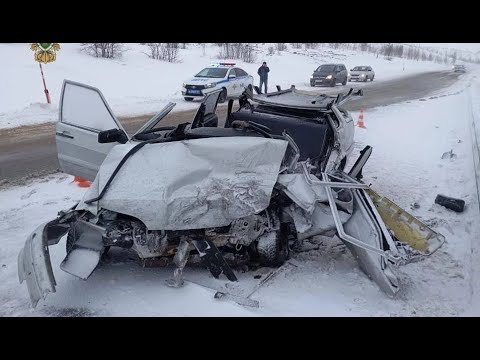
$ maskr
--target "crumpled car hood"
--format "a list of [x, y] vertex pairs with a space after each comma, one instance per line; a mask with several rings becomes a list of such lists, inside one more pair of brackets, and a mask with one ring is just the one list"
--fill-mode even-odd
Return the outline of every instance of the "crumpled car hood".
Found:
[[95, 214], [102, 208], [136, 217], [140, 220], [151, 230], [183, 230], [227, 226], [234, 220], [262, 211], [269, 205], [273, 187], [277, 180], [279, 170], [288, 144], [282, 140], [252, 137], [226, 137], [218, 138], [197, 139], [165, 143], [147, 144], [125, 162], [102, 199], [91, 204], [85, 204], [84, 201], [97, 197], [121, 160], [135, 144], [116, 145], [108, 155], [100, 168], [96, 178], [77, 208], [88, 210]]

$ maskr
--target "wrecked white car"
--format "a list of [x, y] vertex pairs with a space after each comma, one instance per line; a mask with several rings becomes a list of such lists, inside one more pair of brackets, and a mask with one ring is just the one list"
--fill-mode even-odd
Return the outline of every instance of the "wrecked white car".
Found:
[[19, 282], [26, 281], [33, 307], [50, 292], [55, 292], [55, 281], [49, 255], [49, 246], [56, 245], [67, 232], [66, 256], [60, 266], [62, 270], [86, 280], [96, 268], [103, 254], [112, 246], [134, 249], [145, 266], [165, 266], [173, 263], [176, 267], [169, 286], [181, 286], [186, 263], [203, 263], [216, 278], [223, 274], [231, 281], [237, 281], [234, 269], [239, 264], [256, 264], [262, 266], [280, 266], [287, 260], [293, 243], [321, 234], [337, 235], [348, 246], [364, 271], [388, 295], [393, 296], [400, 288], [394, 267], [432, 253], [443, 244], [444, 238], [385, 198], [377, 194], [361, 181], [362, 169], [372, 150], [368, 145], [347, 174], [345, 167], [354, 145], [354, 127], [352, 118], [341, 106], [354, 96], [362, 96], [362, 91], [334, 97], [299, 91], [294, 88], [263, 95], [246, 90], [239, 100], [239, 110], [233, 111], [233, 100], [229, 101], [226, 121], [219, 121], [216, 111], [220, 91], [210, 93], [202, 102], [192, 122], [171, 126], [158, 126], [175, 105], [171, 103], [132, 135], [128, 135], [113, 114], [99, 90], [79, 83], [64, 81], [56, 137], [59, 162], [64, 172], [94, 181], [82, 200], [71, 209], [60, 212], [57, 218], [38, 227], [28, 238], [18, 257]]

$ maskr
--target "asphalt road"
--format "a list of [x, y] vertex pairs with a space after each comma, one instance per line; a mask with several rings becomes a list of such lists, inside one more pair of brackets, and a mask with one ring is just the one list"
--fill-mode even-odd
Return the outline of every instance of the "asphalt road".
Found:
[[[21, 181], [33, 177], [58, 171], [58, 164], [55, 141], [55, 125], [51, 123], [42, 124], [9, 129], [0, 130], [0, 184]], [[449, 86], [457, 80], [458, 74], [447, 71], [440, 72], [429, 72], [381, 82], [355, 83], [349, 83], [345, 86], [338, 86], [334, 88], [311, 88], [311, 90], [321, 93], [330, 93], [346, 92], [350, 87], [357, 88], [364, 87], [364, 97], [351, 102], [345, 106], [347, 110], [357, 110], [361, 107], [367, 109], [425, 97], [432, 92]], [[196, 110], [171, 113], [161, 124], [165, 125], [171, 125], [192, 120]], [[138, 116], [140, 117], [120, 118], [120, 120], [128, 132], [138, 129], [151, 116]], [[226, 106], [222, 106], [216, 111], [221, 121], [226, 117]]]

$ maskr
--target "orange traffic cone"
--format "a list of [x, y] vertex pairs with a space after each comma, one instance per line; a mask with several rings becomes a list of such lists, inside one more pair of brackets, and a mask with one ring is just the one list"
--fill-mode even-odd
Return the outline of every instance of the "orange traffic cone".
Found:
[[90, 187], [91, 183], [90, 181], [86, 180], [81, 182], [80, 183], [79, 181], [78, 186], [83, 188]]
[[364, 124], [363, 108], [362, 109], [361, 107], [360, 112], [357, 123], [356, 125], [360, 128], [362, 128], [366, 129], [365, 122]]
[[89, 187], [91, 184], [91, 182], [81, 177], [77, 176], [74, 177], [74, 182], [77, 182], [79, 187]]

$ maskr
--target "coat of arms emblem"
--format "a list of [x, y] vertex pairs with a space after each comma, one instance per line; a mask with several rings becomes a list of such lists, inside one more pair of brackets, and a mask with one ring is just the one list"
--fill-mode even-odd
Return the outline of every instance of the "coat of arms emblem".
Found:
[[37, 62], [42, 63], [47, 63], [52, 62], [56, 60], [56, 51], [60, 50], [60, 45], [57, 43], [33, 43], [31, 46], [31, 50], [35, 51], [34, 57]]

